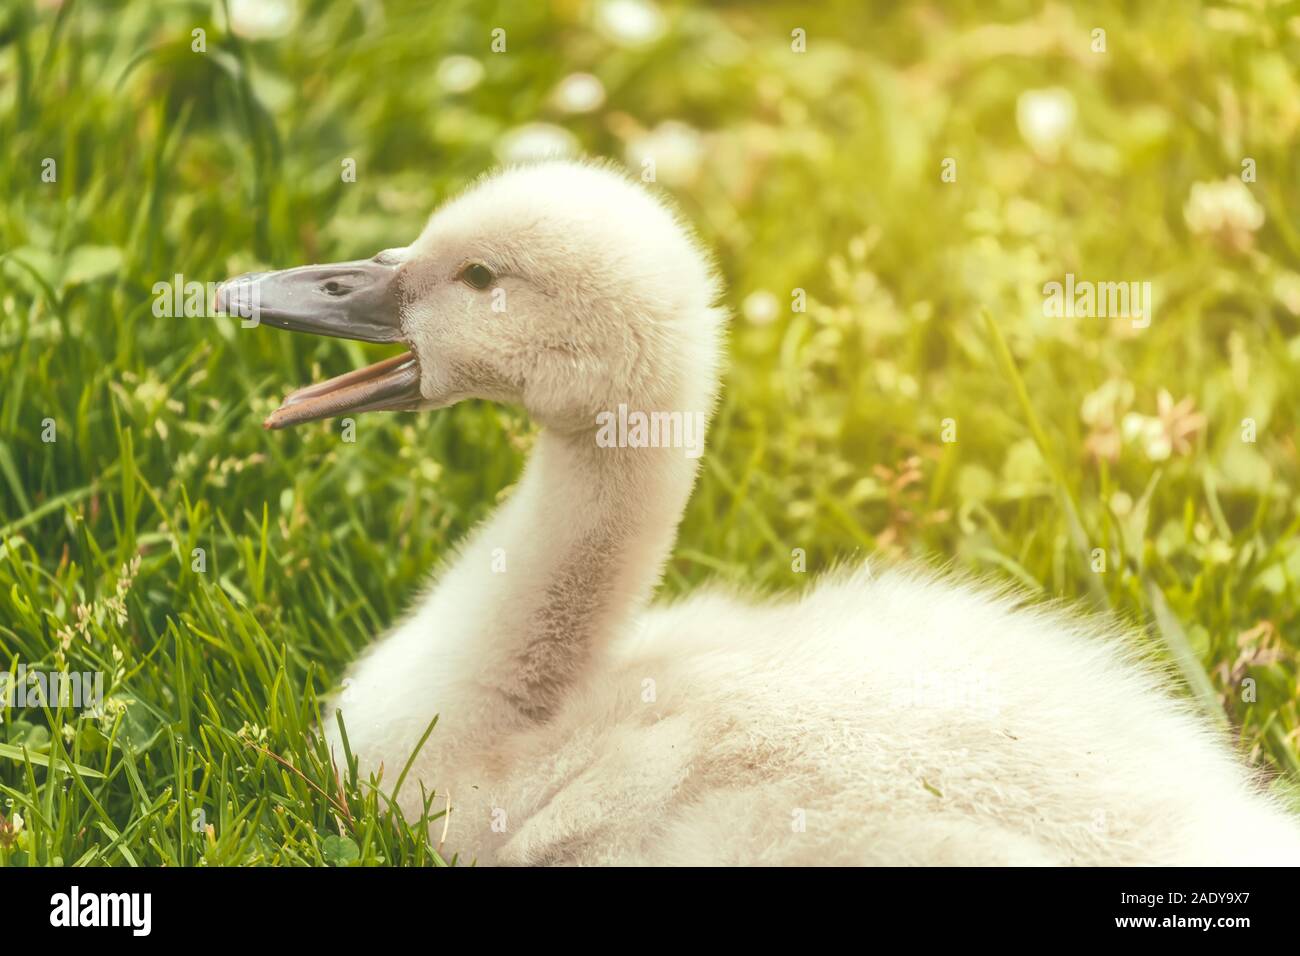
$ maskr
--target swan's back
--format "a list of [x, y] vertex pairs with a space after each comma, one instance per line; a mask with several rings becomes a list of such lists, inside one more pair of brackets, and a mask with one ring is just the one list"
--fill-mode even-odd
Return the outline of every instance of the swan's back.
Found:
[[671, 844], [682, 858], [816, 862], [1138, 864], [1300, 862], [1300, 829], [1259, 788], [1189, 706], [1171, 696], [1162, 674], [1136, 657], [1129, 638], [1060, 611], [1035, 609], [960, 582], [902, 571], [873, 575], [864, 570], [833, 576], [799, 600], [761, 605], [709, 592], [645, 614], [640, 631], [618, 648], [618, 668], [654, 679], [653, 720], [689, 716], [700, 750], [682, 794], [680, 839]]

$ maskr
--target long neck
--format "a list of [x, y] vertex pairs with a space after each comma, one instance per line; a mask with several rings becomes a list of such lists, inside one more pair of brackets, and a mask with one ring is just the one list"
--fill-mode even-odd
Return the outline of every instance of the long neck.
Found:
[[523, 721], [546, 720], [611, 636], [620, 633], [651, 594], [660, 577], [694, 480], [696, 462], [679, 447], [600, 447], [594, 430], [575, 433], [542, 432], [523, 476], [509, 501], [478, 531], [434, 591], [431, 604], [444, 606], [443, 623], [455, 622], [439, 634], [448, 665], [477, 691], [496, 696], [498, 717]]

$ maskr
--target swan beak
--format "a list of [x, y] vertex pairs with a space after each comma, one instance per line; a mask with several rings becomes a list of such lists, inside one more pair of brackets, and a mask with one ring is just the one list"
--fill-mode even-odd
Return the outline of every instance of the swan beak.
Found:
[[[382, 344], [402, 340], [398, 264], [371, 259], [242, 275], [219, 284], [215, 296], [218, 310], [281, 329]], [[294, 391], [263, 424], [273, 430], [352, 412], [416, 409], [421, 405], [419, 366], [414, 354], [409, 352]]]

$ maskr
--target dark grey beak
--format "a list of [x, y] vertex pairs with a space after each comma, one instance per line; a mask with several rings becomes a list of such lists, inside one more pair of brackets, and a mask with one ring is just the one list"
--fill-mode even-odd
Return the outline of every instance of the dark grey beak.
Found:
[[[382, 262], [373, 259], [241, 275], [218, 285], [215, 302], [218, 310], [276, 328], [368, 342], [384, 343], [402, 340], [398, 263]], [[264, 421], [265, 428], [276, 429], [353, 412], [377, 410], [412, 410], [422, 406], [419, 365], [413, 353], [409, 352], [295, 391]]]
[[369, 342], [391, 342], [400, 340], [400, 304], [398, 296], [398, 265], [378, 262], [372, 259], [324, 265], [314, 265], [273, 272], [249, 273], [226, 281], [217, 287], [216, 304], [219, 310], [277, 328]]

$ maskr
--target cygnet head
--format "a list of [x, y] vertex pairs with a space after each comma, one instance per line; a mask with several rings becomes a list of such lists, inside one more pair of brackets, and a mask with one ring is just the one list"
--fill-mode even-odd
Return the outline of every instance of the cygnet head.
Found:
[[410, 352], [294, 392], [264, 423], [273, 429], [352, 412], [443, 407], [469, 397], [521, 403], [534, 419], [553, 430], [575, 431], [594, 427], [598, 415], [618, 408], [709, 413], [715, 396], [722, 312], [712, 306], [720, 290], [708, 256], [677, 217], [645, 188], [606, 166], [558, 161], [510, 169], [483, 179], [435, 212], [418, 238], [406, 247], [387, 249], [371, 259], [240, 276], [218, 287], [217, 307], [285, 329], [376, 342], [404, 342]]

